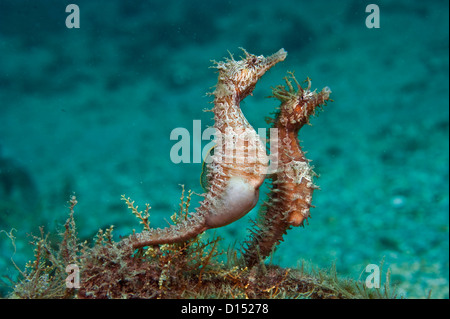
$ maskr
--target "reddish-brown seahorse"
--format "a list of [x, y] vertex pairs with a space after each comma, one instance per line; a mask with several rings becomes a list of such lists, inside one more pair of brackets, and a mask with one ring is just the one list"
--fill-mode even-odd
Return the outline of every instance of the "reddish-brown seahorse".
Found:
[[235, 60], [232, 56], [224, 62], [214, 62], [219, 74], [218, 82], [214, 91], [214, 127], [216, 131], [216, 144], [211, 160], [207, 165], [208, 172], [207, 177], [209, 188], [196, 212], [190, 215], [187, 219], [172, 226], [162, 229], [153, 229], [134, 234], [122, 240], [119, 245], [134, 249], [151, 245], [181, 242], [192, 238], [208, 229], [225, 226], [239, 219], [249, 212], [257, 203], [259, 196], [259, 189], [264, 181], [268, 165], [268, 159], [265, 145], [242, 113], [240, 103], [244, 98], [251, 94], [257, 82], [264, 74], [268, 70], [277, 63], [284, 60], [287, 54], [283, 48], [276, 53], [268, 57], [252, 55], [244, 50], [245, 57], [240, 60]]
[[244, 250], [244, 256], [248, 266], [257, 263], [259, 259], [267, 257], [272, 251], [275, 245], [281, 241], [282, 237], [291, 226], [300, 226], [309, 217], [313, 191], [318, 187], [313, 184], [314, 172], [299, 144], [298, 135], [299, 131], [304, 125], [309, 123], [309, 117], [315, 113], [316, 108], [326, 103], [331, 93], [330, 89], [326, 87], [319, 92], [311, 91], [311, 83], [309, 77], [307, 80], [308, 84], [307, 88], [302, 88], [291, 72], [291, 78], [298, 88], [293, 87], [290, 79], [285, 78], [287, 86], [279, 86], [273, 89], [273, 96], [281, 101], [280, 109], [275, 118], [272, 122], [278, 133], [278, 163], [276, 172], [271, 176], [272, 182], [272, 188], [262, 209], [261, 215], [251, 238]]

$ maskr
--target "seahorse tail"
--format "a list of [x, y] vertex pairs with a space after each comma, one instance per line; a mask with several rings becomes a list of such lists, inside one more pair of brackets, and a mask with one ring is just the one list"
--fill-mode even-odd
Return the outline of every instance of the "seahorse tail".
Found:
[[260, 221], [256, 223], [252, 230], [250, 229], [251, 234], [242, 247], [243, 249], [243, 255], [246, 265], [250, 267], [265, 259], [282, 240], [283, 242], [283, 238], [290, 226], [286, 218], [282, 217], [286, 213], [277, 207], [277, 203], [273, 202], [266, 202], [262, 209], [264, 211], [263, 216]]
[[193, 238], [207, 229], [205, 219], [202, 214], [197, 213], [189, 216], [187, 219], [180, 222], [175, 225], [161, 229], [152, 229], [149, 231], [144, 231], [140, 233], [136, 233], [124, 239], [119, 243], [119, 247], [123, 248], [127, 247], [133, 250], [147, 246], [162, 244], [171, 244], [185, 241]]

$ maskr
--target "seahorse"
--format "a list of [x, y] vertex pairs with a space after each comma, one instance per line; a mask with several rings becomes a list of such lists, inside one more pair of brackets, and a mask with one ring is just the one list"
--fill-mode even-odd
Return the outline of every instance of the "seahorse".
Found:
[[134, 234], [122, 240], [119, 245], [134, 249], [157, 244], [167, 244], [186, 241], [209, 229], [225, 226], [239, 219], [248, 213], [257, 203], [259, 196], [259, 188], [263, 184], [268, 165], [268, 158], [265, 145], [254, 129], [246, 119], [240, 107], [241, 101], [252, 93], [258, 80], [273, 66], [286, 58], [287, 52], [283, 49], [268, 57], [253, 55], [242, 49], [245, 55], [241, 60], [235, 60], [232, 55], [223, 62], [214, 62], [213, 68], [217, 68], [219, 75], [215, 90], [210, 94], [214, 96], [214, 106], [212, 110], [214, 114], [214, 127], [216, 132], [214, 153], [211, 157], [211, 162], [207, 164], [207, 182], [209, 189], [200, 205], [193, 214], [189, 215], [187, 219], [172, 226], [161, 229], [153, 229]]
[[299, 144], [298, 135], [299, 131], [305, 124], [309, 124], [309, 117], [315, 113], [317, 107], [322, 107], [329, 98], [331, 91], [328, 87], [323, 88], [321, 92], [311, 91], [311, 80], [307, 78], [307, 88], [303, 88], [297, 81], [291, 72], [291, 80], [296, 83], [297, 89], [294, 88], [289, 78], [285, 78], [287, 86], [278, 86], [273, 89], [273, 96], [282, 102], [279, 111], [272, 122], [278, 133], [278, 160], [276, 172], [271, 176], [272, 182], [272, 188], [262, 208], [259, 223], [256, 224], [256, 230], [252, 230], [252, 235], [250, 240], [246, 242], [247, 246], [244, 250], [244, 258], [249, 266], [258, 262], [260, 258], [265, 258], [271, 253], [275, 245], [282, 241], [282, 237], [291, 226], [301, 226], [308, 219], [312, 205], [312, 195], [317, 186], [312, 182], [315, 174]]

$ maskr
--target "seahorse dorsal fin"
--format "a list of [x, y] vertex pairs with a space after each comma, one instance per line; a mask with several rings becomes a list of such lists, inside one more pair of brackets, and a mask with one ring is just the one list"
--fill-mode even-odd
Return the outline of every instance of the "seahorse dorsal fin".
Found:
[[207, 159], [211, 157], [214, 153], [214, 147], [216, 146], [212, 146], [207, 153], [203, 161], [202, 166], [202, 171], [200, 177], [200, 184], [204, 191], [207, 192], [208, 192], [209, 187], [208, 172], [208, 165], [207, 165], [209, 161]]

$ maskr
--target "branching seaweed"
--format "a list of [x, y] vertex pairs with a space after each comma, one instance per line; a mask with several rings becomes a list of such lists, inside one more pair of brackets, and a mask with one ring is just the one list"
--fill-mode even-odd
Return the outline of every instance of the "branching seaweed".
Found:
[[[207, 165], [208, 173], [202, 175], [208, 190], [195, 214], [190, 214], [191, 190], [186, 194], [182, 185], [179, 209], [171, 216], [172, 225], [163, 230], [150, 227], [150, 205], [146, 204], [145, 211], [140, 211], [134, 201], [123, 194], [121, 198], [142, 226], [142, 230], [116, 242], [113, 237], [114, 227], [99, 230], [90, 244], [78, 240], [75, 219], [76, 196], [70, 196], [69, 216], [63, 227], [58, 244], [52, 243], [42, 227], [39, 236], [33, 236], [34, 258], [21, 271], [11, 259], [21, 275], [11, 294], [11, 298], [278, 298], [394, 298], [387, 282], [383, 290], [371, 290], [359, 281], [340, 279], [334, 267], [327, 271], [284, 268], [264, 262], [291, 226], [301, 226], [309, 216], [314, 186], [312, 168], [300, 147], [297, 134], [302, 126], [309, 123], [309, 117], [328, 100], [331, 92], [327, 87], [318, 93], [310, 90], [311, 82], [307, 79], [308, 86], [303, 89], [291, 72], [291, 79], [286, 78], [286, 86], [277, 86], [272, 94], [281, 101], [280, 110], [271, 122], [278, 131], [280, 150], [278, 157], [278, 169], [272, 175], [272, 188], [249, 238], [245, 243], [242, 257], [234, 248], [220, 249], [220, 237], [205, 238], [204, 232], [209, 229], [225, 226], [244, 216], [256, 205], [259, 197], [259, 189], [265, 180], [268, 167], [265, 146], [243, 114], [239, 104], [247, 96], [251, 94], [261, 76], [269, 69], [287, 57], [283, 48], [270, 57], [252, 55], [243, 49], [245, 57], [237, 61], [232, 57], [214, 65], [219, 73], [218, 84], [214, 93], [215, 128], [223, 133], [231, 132], [240, 148], [228, 153], [225, 146], [214, 147], [212, 162]], [[15, 248], [13, 231], [7, 234]], [[68, 265], [74, 271], [67, 274]], [[295, 90], [291, 80], [298, 86]]]
[[[54, 250], [42, 228], [39, 236], [33, 236], [34, 257], [21, 272], [21, 278], [16, 284], [10, 298], [276, 298], [288, 299], [365, 298], [395, 298], [394, 292], [390, 290], [388, 280], [383, 289], [369, 289], [360, 281], [340, 279], [334, 267], [327, 271], [318, 269], [307, 271], [303, 265], [298, 269], [285, 268], [260, 262], [252, 267], [246, 267], [233, 248], [223, 251], [219, 249], [220, 238], [216, 237], [207, 240], [201, 235], [181, 243], [158, 245], [138, 249], [131, 255], [118, 248], [118, 243], [113, 241], [113, 227], [99, 231], [92, 241], [92, 247], [80, 242], [76, 237], [74, 212], [76, 198], [71, 196], [69, 217], [64, 225], [65, 231], [60, 234], [61, 241]], [[73, 263], [78, 264], [80, 271], [80, 289], [66, 287], [66, 266]], [[171, 218], [175, 224], [187, 217], [191, 193], [185, 198], [183, 187], [179, 210]], [[126, 204], [133, 212], [137, 209]]]

